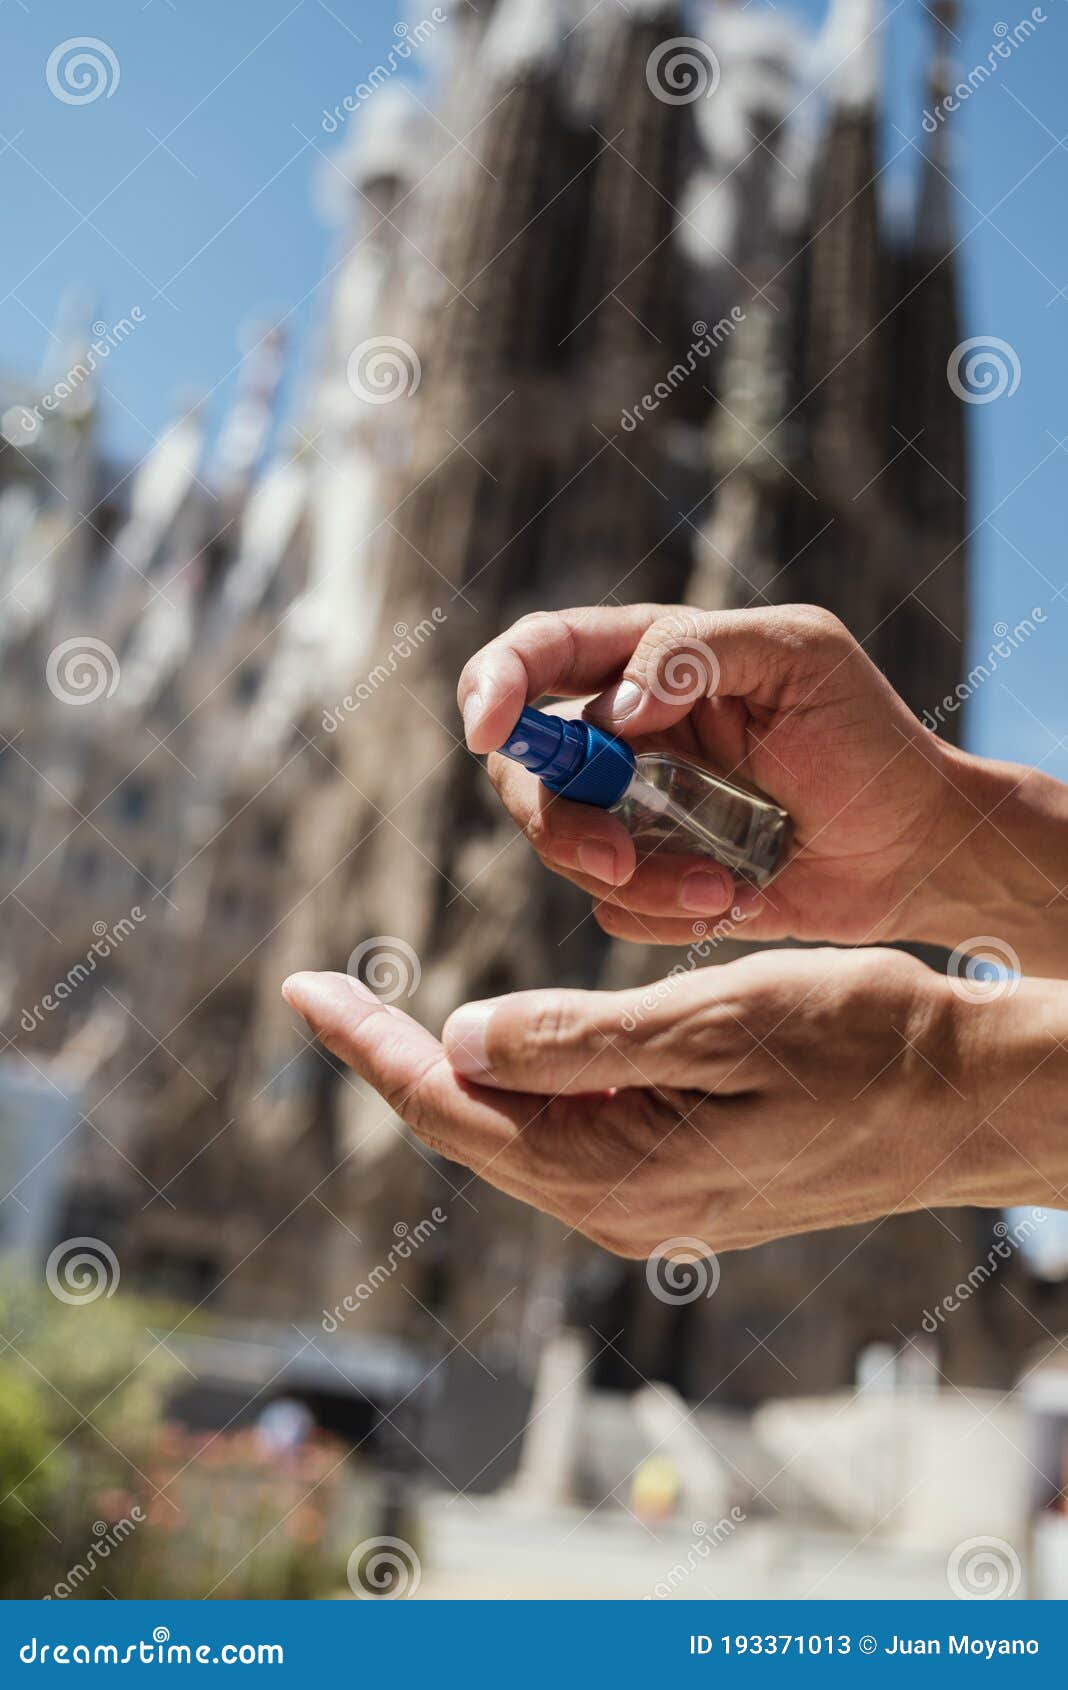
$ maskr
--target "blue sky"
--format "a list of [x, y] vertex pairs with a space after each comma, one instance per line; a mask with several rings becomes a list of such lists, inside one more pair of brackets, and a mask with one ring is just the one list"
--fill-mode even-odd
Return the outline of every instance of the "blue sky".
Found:
[[[6, 0], [0, 8], [0, 59], [5, 71], [0, 172], [6, 227], [0, 266], [0, 365], [30, 377], [42, 368], [63, 297], [76, 283], [86, 289], [92, 315], [110, 323], [139, 304], [147, 319], [107, 364], [107, 438], [119, 460], [140, 456], [172, 414], [179, 394], [207, 390], [216, 411], [225, 405], [238, 355], [238, 329], [253, 316], [290, 313], [291, 388], [298, 389], [317, 320], [334, 237], [323, 215], [322, 165], [320, 116], [387, 54], [400, 9], [361, 0], [142, 0]], [[1038, 633], [974, 694], [966, 716], [967, 742], [980, 751], [1028, 760], [1068, 779], [1068, 704], [1061, 667], [1068, 629], [1064, 533], [1068, 432], [1068, 245], [1068, 151], [1062, 139], [1068, 22], [1065, 0], [1044, 0], [1045, 23], [948, 122], [960, 190], [956, 202], [968, 335], [994, 336], [1011, 344], [1022, 372], [1016, 394], [968, 409], [973, 438], [973, 600], [971, 662], [987, 653], [998, 622], [1012, 625], [1038, 605], [1048, 617]], [[888, 0], [888, 154], [921, 136], [922, 95], [916, 76], [931, 21], [920, 0]], [[118, 60], [119, 78], [111, 97], [71, 106], [50, 93], [44, 69], [54, 46], [78, 35], [103, 37]], [[987, 56], [999, 21], [1012, 26], [1032, 8], [1020, 0], [999, 9], [965, 0], [955, 57], [963, 72]], [[914, 152], [907, 146], [885, 179], [895, 199], [907, 192]], [[799, 10], [819, 17], [822, 0], [797, 0]]]

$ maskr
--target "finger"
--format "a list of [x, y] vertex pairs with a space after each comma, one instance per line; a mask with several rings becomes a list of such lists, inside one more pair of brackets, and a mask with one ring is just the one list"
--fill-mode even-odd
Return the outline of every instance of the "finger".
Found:
[[633, 874], [636, 863], [636, 851], [630, 835], [620, 821], [596, 806], [579, 804], [554, 795], [533, 775], [509, 759], [492, 756], [487, 766], [490, 777], [508, 811], [544, 863], [592, 891], [623, 883]]
[[326, 1048], [360, 1074], [432, 1150], [466, 1167], [505, 1192], [561, 1218], [567, 1217], [572, 1161], [580, 1167], [588, 1154], [582, 1135], [597, 1125], [596, 1103], [504, 1092], [473, 1084], [450, 1065], [439, 1042], [396, 1006], [386, 1005], [345, 974], [302, 972], [289, 977], [281, 987], [286, 1001], [301, 1014]]
[[663, 606], [645, 604], [621, 607], [594, 607], [526, 616], [474, 655], [462, 671], [457, 691], [469, 748], [478, 754], [500, 748], [513, 729], [523, 706], [548, 694], [575, 696], [598, 693], [618, 679], [648, 626], [666, 613]]
[[800, 922], [786, 905], [751, 887], [736, 883], [729, 909], [719, 916], [681, 918], [654, 914], [643, 914], [616, 900], [616, 894], [604, 894], [596, 898], [592, 914], [602, 930], [611, 937], [631, 942], [697, 949], [702, 955], [712, 946], [733, 940], [755, 943], [777, 942], [797, 936]]
[[709, 1090], [725, 1080], [747, 1053], [738, 1017], [723, 1010], [719, 980], [697, 973], [669, 977], [646, 988], [614, 993], [555, 989], [523, 992], [463, 1006], [451, 1015], [442, 1034], [445, 1051], [455, 1070], [480, 1084], [512, 1091], [575, 1095], [610, 1088], [660, 1087]]
[[303, 1016], [322, 1044], [379, 1092], [393, 1110], [433, 1149], [476, 1170], [506, 1153], [519, 1128], [499, 1109], [489, 1108], [461, 1086], [437, 1039], [396, 1007], [384, 1004], [359, 982], [342, 973], [300, 972], [289, 977], [281, 987], [285, 1000]]
[[745, 699], [751, 711], [772, 713], [800, 704], [853, 643], [843, 627], [826, 613], [805, 605], [762, 610], [707, 612], [686, 609], [664, 613], [646, 628], [616, 686], [591, 703], [585, 713], [602, 727], [630, 737], [662, 731], [680, 721], [706, 699], [733, 697]]
[[[687, 950], [694, 946], [720, 942], [722, 937], [732, 937], [735, 924], [729, 911], [719, 918], [678, 917], [641, 913], [609, 900], [607, 894], [595, 899], [592, 914], [602, 930], [611, 937], [638, 944], [669, 946]], [[743, 936], [748, 941], [751, 936], [747, 928]]]
[[[591, 854], [580, 847], [578, 863], [572, 864], [564, 847], [555, 858], [544, 858], [546, 865], [592, 896], [597, 910], [608, 907], [633, 915], [636, 930], [618, 935], [659, 943], [687, 942], [674, 935], [690, 933], [697, 915], [705, 918], [703, 932], [709, 919], [735, 914], [738, 889], [727, 870], [712, 866], [708, 858], [673, 856], [665, 852], [659, 859], [644, 859], [631, 877], [616, 885], [595, 877], [585, 868]], [[673, 935], [663, 939], [652, 936], [651, 928], [667, 922]]]
[[721, 914], [733, 904], [734, 882], [730, 872], [705, 856], [673, 852], [661, 847], [639, 859], [631, 836], [619, 820], [595, 806], [572, 803], [549, 792], [535, 776], [508, 759], [491, 755], [487, 766], [494, 785], [507, 809], [545, 865], [597, 897], [606, 897], [640, 913], [680, 917]]
[[733, 907], [736, 895], [735, 881], [729, 871], [705, 856], [677, 853], [661, 848], [639, 859], [634, 873], [622, 884], [612, 887], [601, 894], [603, 900], [641, 916], [693, 922], [695, 916], [713, 917], [723, 915]]

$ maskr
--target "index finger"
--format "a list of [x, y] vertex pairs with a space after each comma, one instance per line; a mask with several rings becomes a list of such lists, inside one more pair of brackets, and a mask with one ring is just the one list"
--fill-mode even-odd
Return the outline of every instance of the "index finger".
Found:
[[480, 754], [498, 749], [512, 731], [523, 707], [547, 694], [574, 696], [599, 693], [619, 679], [646, 630], [666, 613], [664, 605], [644, 604], [620, 607], [599, 606], [556, 612], [540, 612], [524, 617], [474, 655], [461, 672], [457, 694], [470, 750]]
[[560, 1110], [555, 1100], [532, 1094], [490, 1092], [458, 1076], [439, 1041], [398, 1007], [384, 1003], [353, 977], [341, 973], [302, 971], [290, 976], [282, 986], [283, 999], [303, 1016], [323, 1045], [371, 1085], [394, 1111], [430, 1149], [525, 1199], [537, 1171], [535, 1147], [524, 1139], [525, 1130], [536, 1122], [552, 1127]]

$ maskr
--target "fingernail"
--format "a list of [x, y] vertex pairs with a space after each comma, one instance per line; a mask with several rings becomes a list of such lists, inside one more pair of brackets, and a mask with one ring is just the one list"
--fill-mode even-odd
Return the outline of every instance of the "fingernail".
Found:
[[682, 908], [688, 911], [703, 913], [717, 913], [726, 908], [731, 898], [733, 883], [727, 875], [719, 872], [698, 871], [685, 876], [680, 887], [679, 900]]
[[602, 842], [587, 842], [579, 845], [577, 853], [578, 865], [585, 872], [597, 879], [610, 884], [614, 883], [618, 876], [618, 862], [616, 853], [613, 847]]
[[486, 1038], [487, 1025], [499, 1001], [495, 998], [462, 1006], [451, 1015], [444, 1031], [444, 1044], [449, 1061], [457, 1073], [467, 1078], [480, 1079], [489, 1071]]
[[462, 715], [465, 733], [465, 737], [469, 738], [481, 717], [483, 706], [481, 695], [477, 689], [466, 698], [462, 708]]
[[637, 684], [630, 681], [623, 681], [611, 692], [605, 695], [597, 707], [597, 714], [619, 721], [632, 714], [642, 700], [642, 690]]

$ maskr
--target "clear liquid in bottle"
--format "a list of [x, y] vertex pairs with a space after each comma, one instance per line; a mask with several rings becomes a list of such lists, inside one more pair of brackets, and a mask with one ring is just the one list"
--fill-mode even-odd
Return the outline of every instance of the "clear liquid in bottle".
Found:
[[745, 790], [685, 760], [666, 754], [645, 752], [636, 758], [634, 778], [614, 809], [634, 839], [640, 855], [660, 851], [709, 855], [741, 879], [758, 887], [765, 886], [780, 865], [792, 834], [789, 814], [764, 796]]

